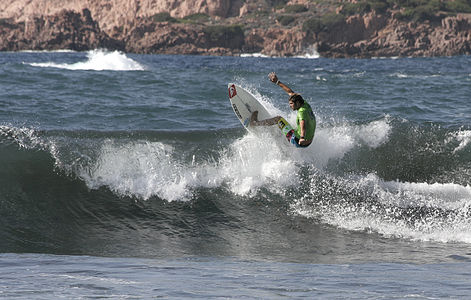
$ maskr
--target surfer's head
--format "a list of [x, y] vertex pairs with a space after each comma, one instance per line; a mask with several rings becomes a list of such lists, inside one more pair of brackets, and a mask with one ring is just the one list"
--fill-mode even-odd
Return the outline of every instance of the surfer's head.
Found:
[[304, 100], [300, 94], [296, 93], [295, 93], [290, 96], [289, 101], [290, 108], [293, 110], [297, 110], [298, 109], [304, 104]]

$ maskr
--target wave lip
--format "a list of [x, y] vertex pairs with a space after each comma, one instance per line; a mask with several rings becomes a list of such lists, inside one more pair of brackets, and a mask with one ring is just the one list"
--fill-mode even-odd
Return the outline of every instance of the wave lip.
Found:
[[52, 62], [40, 63], [30, 63], [31, 66], [49, 68], [57, 68], [71, 70], [87, 70], [102, 71], [106, 70], [115, 71], [141, 71], [146, 70], [144, 66], [132, 59], [128, 57], [124, 54], [118, 51], [111, 52], [100, 50], [92, 50], [87, 53], [88, 60], [84, 62], [80, 62], [69, 64], [60, 64]]

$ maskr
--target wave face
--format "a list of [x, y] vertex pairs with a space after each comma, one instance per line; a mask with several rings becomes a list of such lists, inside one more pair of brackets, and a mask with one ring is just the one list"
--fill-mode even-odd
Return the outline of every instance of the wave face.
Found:
[[[261, 213], [259, 205], [265, 204], [263, 222], [274, 225], [270, 213], [283, 214], [283, 221], [277, 227], [283, 227], [299, 217], [308, 218], [308, 228], [316, 224], [325, 224], [353, 232], [378, 234], [385, 238], [401, 238], [406, 240], [471, 243], [470, 217], [471, 189], [468, 183], [470, 149], [462, 143], [465, 132], [422, 128], [396, 121], [388, 117], [362, 125], [346, 125], [320, 129], [315, 142], [307, 151], [293, 151], [288, 144], [273, 144], [273, 136], [260, 137], [231, 130], [170, 134], [166, 132], [51, 132], [5, 126], [1, 128], [1, 149], [4, 167], [0, 176], [2, 183], [2, 227], [10, 229], [1, 233], [11, 240], [18, 238], [18, 227], [28, 229], [20, 234], [20, 244], [51, 247], [56, 251], [58, 238], [61, 246], [71, 231], [79, 241], [91, 230], [97, 230], [104, 240], [114, 238], [108, 227], [117, 227], [121, 238], [123, 226], [153, 234], [210, 239], [214, 237], [206, 230], [220, 230], [226, 243], [227, 226], [247, 230], [259, 225], [243, 218]], [[197, 223], [201, 213], [204, 217], [203, 225]], [[414, 155], [408, 155], [411, 147], [415, 149]], [[370, 132], [369, 138], [364, 138], [363, 132]], [[411, 140], [423, 142], [413, 145]]]
[[[266, 58], [221, 58], [137, 56], [132, 59], [144, 68], [139, 72], [118, 72], [36, 66], [32, 61], [54, 61], [71, 67], [82, 53], [16, 53], [2, 59], [22, 61], [6, 63], [9, 83], [4, 85], [0, 115], [4, 121], [0, 127], [0, 240], [0, 251], [150, 257], [178, 257], [184, 255], [219, 255], [292, 261], [343, 262], [378, 260], [427, 262], [443, 260], [452, 253], [461, 257], [471, 242], [470, 210], [471, 128], [465, 124], [466, 116], [455, 115], [447, 100], [434, 98], [438, 77], [447, 77], [455, 87], [453, 101], [460, 110], [465, 96], [458, 84], [469, 85], [469, 75], [451, 72], [443, 65], [438, 76], [422, 71], [420, 76], [412, 72], [416, 60], [343, 61], [344, 65], [329, 60], [288, 60], [300, 70], [291, 83], [317, 91], [328, 100], [322, 101], [306, 97], [314, 106], [319, 126], [313, 143], [308, 149], [294, 149], [273, 131], [255, 134], [244, 131], [230, 109], [224, 82], [234, 81], [249, 89], [273, 115], [281, 114], [294, 125], [296, 114], [287, 110], [285, 97], [279, 100], [272, 90], [248, 81], [259, 64], [278, 64], [282, 59]], [[427, 99], [400, 101], [414, 92], [403, 86], [403, 81], [428, 83]], [[372, 83], [378, 75], [391, 80], [381, 91], [374, 90]], [[20, 90], [19, 78], [25, 69], [33, 73], [22, 76], [36, 88]], [[437, 123], [438, 114], [421, 104], [431, 100], [445, 118]], [[220, 83], [221, 87], [202, 88], [200, 78]], [[350, 104], [340, 106], [348, 86]], [[301, 71], [306, 61], [313, 65], [313, 69]], [[240, 63], [242, 71], [227, 65]], [[436, 59], [424, 63], [437, 64], [443, 61]], [[47, 82], [51, 89], [38, 89]]]

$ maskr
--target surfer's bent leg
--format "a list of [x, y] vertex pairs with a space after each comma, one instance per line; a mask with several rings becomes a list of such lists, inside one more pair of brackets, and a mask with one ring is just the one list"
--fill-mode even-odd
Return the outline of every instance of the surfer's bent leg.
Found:
[[258, 111], [252, 112], [250, 124], [253, 126], [269, 126], [276, 125], [281, 118], [281, 116], [278, 116], [271, 118], [263, 120], [257, 121], [258, 115]]

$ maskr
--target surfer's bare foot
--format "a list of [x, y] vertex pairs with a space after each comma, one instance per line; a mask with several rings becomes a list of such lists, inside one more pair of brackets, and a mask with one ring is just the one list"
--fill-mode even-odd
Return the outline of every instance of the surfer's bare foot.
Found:
[[258, 111], [254, 111], [251, 116], [250, 123], [251, 126], [256, 126], [256, 125], [258, 118]]

